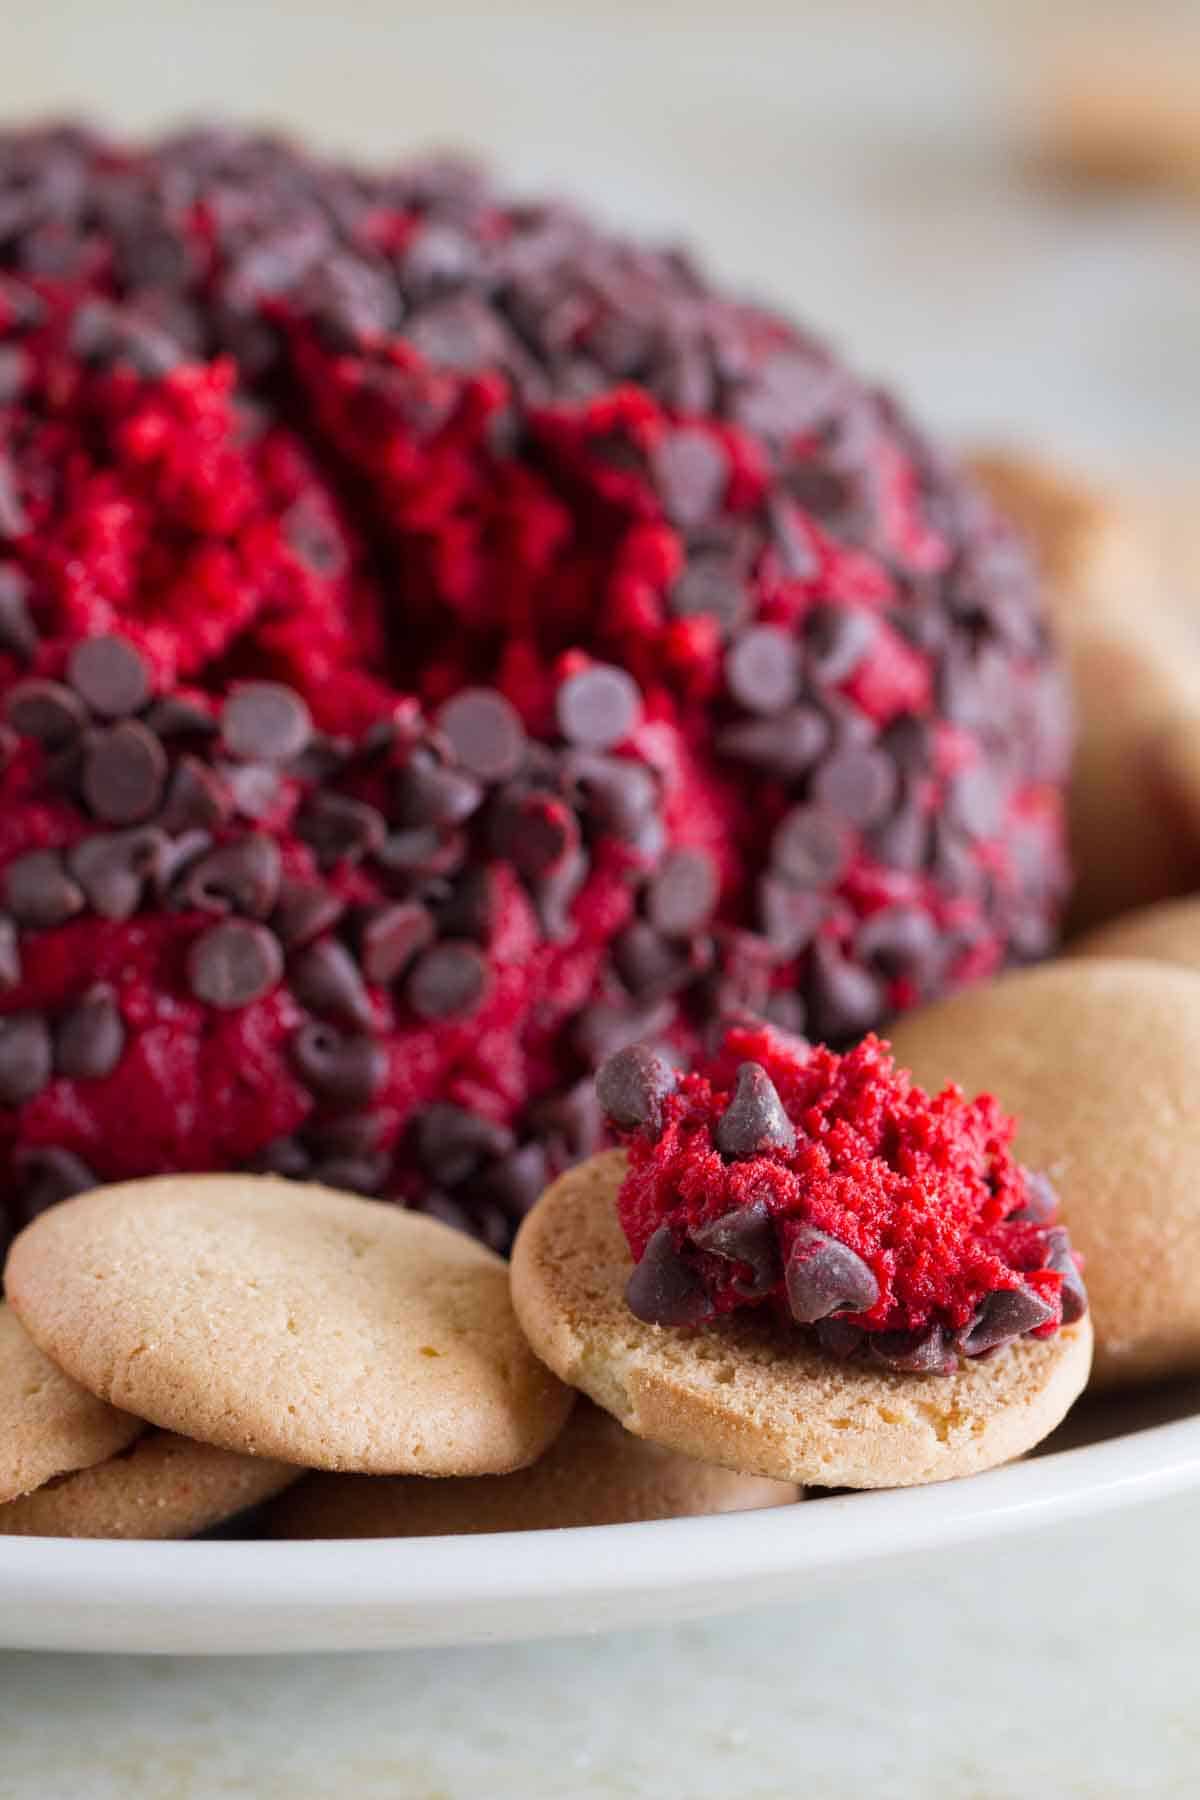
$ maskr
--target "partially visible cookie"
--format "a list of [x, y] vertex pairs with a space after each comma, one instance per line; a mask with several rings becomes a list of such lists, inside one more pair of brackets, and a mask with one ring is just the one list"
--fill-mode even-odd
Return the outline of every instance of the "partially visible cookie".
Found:
[[1112, 958], [1143, 958], [1188, 969], [1200, 975], [1200, 897], [1192, 896], [1163, 902], [1154, 906], [1126, 913], [1078, 939], [1068, 947], [1071, 955]]
[[696, 1461], [632, 1436], [605, 1412], [581, 1400], [559, 1439], [535, 1465], [510, 1475], [461, 1480], [314, 1475], [301, 1482], [273, 1508], [268, 1523], [268, 1535], [296, 1538], [405, 1537], [469, 1534], [598, 1525], [749, 1510], [792, 1503], [800, 1497], [796, 1487]]
[[30, 1339], [12, 1310], [0, 1302], [0, 1503], [8, 1502], [65, 1473], [86, 1468], [120, 1452], [145, 1429], [142, 1421], [101, 1401], [57, 1368]]
[[1149, 39], [1143, 31], [1121, 43], [1092, 35], [1059, 57], [1044, 90], [1038, 164], [1056, 178], [1087, 187], [1163, 188], [1200, 197], [1200, 74], [1196, 71], [1200, 42], [1193, 31], [1174, 41]]
[[194, 1536], [278, 1495], [302, 1475], [296, 1466], [203, 1445], [167, 1432], [151, 1431], [125, 1452], [91, 1468], [58, 1479], [0, 1508], [0, 1534], [103, 1539], [176, 1539]]
[[955, 1079], [969, 1091], [988, 1090], [1018, 1119], [1017, 1155], [1053, 1179], [1073, 1244], [1081, 1252], [1096, 1337], [1094, 1383], [1108, 1386], [1200, 1370], [1200, 977], [1186, 969], [1097, 957], [1052, 963], [988, 982], [895, 1023], [892, 1035], [896, 1059], [929, 1088]]
[[1171, 585], [1158, 533], [1139, 507], [1036, 458], [994, 451], [977, 453], [971, 464], [1000, 506], [1029, 536], [1046, 577], [1049, 604], [1068, 662], [1076, 714], [1077, 742], [1068, 799], [1069, 838], [1077, 877], [1070, 911], [1073, 928], [1083, 929], [1130, 908], [1186, 891], [1200, 882], [1200, 767], [1185, 754], [1192, 737], [1200, 738], [1200, 631]]
[[218, 1446], [311, 1467], [367, 1473], [501, 1474], [536, 1459], [562, 1428], [572, 1397], [531, 1354], [512, 1311], [505, 1263], [463, 1233], [391, 1205], [270, 1177], [169, 1176], [90, 1191], [44, 1213], [21, 1233], [10, 1250], [5, 1277], [10, 1303], [37, 1343], [87, 1388], [168, 1430]]
[[624, 1296], [633, 1262], [617, 1217], [616, 1199], [626, 1165], [623, 1152], [607, 1152], [561, 1175], [532, 1210], [518, 1233], [512, 1265], [514, 1304], [534, 1349], [565, 1380], [579, 1387], [635, 1433], [690, 1456], [751, 1473], [804, 1484], [869, 1488], [911, 1485], [973, 1473], [1018, 1456], [1054, 1429], [1086, 1382], [1092, 1352], [1088, 1316], [1045, 1341], [1022, 1340], [941, 1376], [893, 1373], [869, 1364], [841, 1363], [754, 1313], [693, 1331], [644, 1323], [630, 1311]]

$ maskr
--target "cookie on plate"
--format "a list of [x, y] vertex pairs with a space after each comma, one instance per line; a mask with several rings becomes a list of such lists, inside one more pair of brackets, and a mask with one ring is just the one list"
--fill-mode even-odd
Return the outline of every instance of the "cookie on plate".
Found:
[[897, 1023], [892, 1035], [896, 1055], [926, 1086], [954, 1079], [971, 1089], [987, 1089], [1019, 1118], [1016, 1152], [1051, 1176], [1075, 1247], [1082, 1254], [1096, 1337], [1094, 1384], [1109, 1386], [1200, 1370], [1200, 977], [1186, 969], [1097, 956], [1064, 961], [1005, 976]]
[[90, 1468], [55, 1480], [22, 1498], [0, 1507], [0, 1535], [149, 1540], [187, 1538], [206, 1531], [278, 1495], [303, 1473], [294, 1466], [198, 1443], [168, 1432], [150, 1431], [124, 1452]]
[[985, 1360], [962, 1361], [947, 1375], [902, 1374], [868, 1364], [838, 1362], [805, 1338], [782, 1331], [762, 1314], [736, 1316], [699, 1330], [649, 1324], [636, 1317], [625, 1300], [633, 1262], [617, 1213], [617, 1199], [627, 1165], [623, 1151], [603, 1153], [561, 1176], [535, 1206], [518, 1235], [513, 1261], [514, 1305], [533, 1346], [549, 1365], [619, 1419], [628, 1430], [698, 1459], [799, 1484], [870, 1488], [909, 1485], [973, 1473], [1017, 1456], [1048, 1434], [1086, 1383], [1092, 1336], [1087, 1317], [1046, 1340], [1010, 1344]]
[[508, 1472], [540, 1456], [564, 1424], [572, 1398], [530, 1352], [511, 1308], [506, 1267], [499, 1257], [458, 1231], [395, 1206], [261, 1176], [167, 1176], [90, 1191], [42, 1214], [13, 1242], [5, 1273], [10, 1304], [40, 1347], [87, 1388], [168, 1430], [231, 1450], [317, 1468], [383, 1474], [463, 1475]]
[[268, 1534], [292, 1538], [409, 1537], [469, 1534], [611, 1524], [747, 1510], [793, 1503], [800, 1497], [795, 1485], [764, 1479], [693, 1460], [631, 1435], [605, 1412], [581, 1400], [556, 1443], [532, 1467], [504, 1476], [457, 1480], [314, 1475], [301, 1482], [270, 1511]]
[[61, 1371], [32, 1341], [11, 1309], [0, 1302], [0, 1504], [25, 1495], [58, 1476], [97, 1464], [125, 1449], [145, 1428], [142, 1421], [105, 1403]]

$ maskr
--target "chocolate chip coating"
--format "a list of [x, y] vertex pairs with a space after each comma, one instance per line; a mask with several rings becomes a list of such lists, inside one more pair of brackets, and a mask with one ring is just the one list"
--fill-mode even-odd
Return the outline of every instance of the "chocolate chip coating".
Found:
[[738, 1068], [732, 1098], [715, 1129], [716, 1148], [728, 1159], [742, 1159], [767, 1154], [773, 1151], [791, 1152], [795, 1147], [795, 1132], [771, 1078], [759, 1063], [745, 1062]]
[[804, 1224], [794, 1233], [789, 1250], [785, 1277], [789, 1308], [797, 1324], [812, 1324], [840, 1312], [862, 1313], [869, 1310], [879, 1298], [879, 1283], [867, 1263], [845, 1244], [813, 1226]]

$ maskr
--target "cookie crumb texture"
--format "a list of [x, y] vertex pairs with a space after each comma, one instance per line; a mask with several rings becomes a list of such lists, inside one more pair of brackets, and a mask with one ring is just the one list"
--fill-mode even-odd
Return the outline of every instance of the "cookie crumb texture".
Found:
[[894, 1064], [887, 1046], [872, 1036], [842, 1056], [764, 1026], [731, 1029], [718, 1054], [680, 1078], [640, 1046], [619, 1053], [601, 1070], [597, 1090], [629, 1140], [629, 1167], [617, 1201], [620, 1220], [636, 1264], [626, 1296], [634, 1313], [652, 1323], [700, 1327], [730, 1312], [765, 1309], [791, 1328], [801, 1327], [838, 1360], [861, 1357], [914, 1373], [947, 1374], [962, 1357], [986, 1356], [1019, 1337], [1045, 1338], [1084, 1315], [1087, 1297], [1051, 1183], [1018, 1164], [1010, 1150], [1016, 1126], [988, 1094], [971, 1101], [954, 1085], [931, 1097]]
[[687, 1058], [714, 1019], [746, 1009], [833, 1040], [1052, 943], [1064, 881], [1060, 798], [1068, 742], [1063, 691], [1028, 560], [984, 499], [937, 455], [893, 402], [859, 383], [807, 332], [714, 290], [682, 252], [639, 249], [562, 207], [512, 203], [459, 163], [416, 163], [375, 174], [311, 159], [277, 140], [200, 130], [137, 151], [62, 127], [0, 137], [0, 1167], [8, 1232], [67, 1193], [152, 1172], [256, 1169], [315, 1179], [419, 1207], [502, 1248], [547, 1178], [603, 1141], [590, 1077], [613, 1049], [646, 1038]]

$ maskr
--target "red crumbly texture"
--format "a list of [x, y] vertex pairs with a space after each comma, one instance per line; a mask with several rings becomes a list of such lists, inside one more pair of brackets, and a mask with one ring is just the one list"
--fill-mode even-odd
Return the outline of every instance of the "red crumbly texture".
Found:
[[[985, 1294], [1026, 1285], [1056, 1307], [1063, 1276], [1043, 1267], [1046, 1225], [1011, 1218], [1029, 1201], [1028, 1173], [1011, 1155], [1015, 1125], [990, 1095], [968, 1100], [956, 1085], [931, 1098], [893, 1062], [887, 1045], [872, 1035], [843, 1055], [803, 1044], [768, 1029], [731, 1030], [719, 1055], [682, 1079], [663, 1105], [663, 1130], [656, 1140], [637, 1132], [629, 1141], [629, 1169], [618, 1200], [620, 1220], [635, 1260], [640, 1260], [655, 1229], [667, 1222], [678, 1249], [694, 1229], [751, 1205], [765, 1205], [777, 1229], [783, 1265], [798, 1227], [815, 1226], [863, 1257], [879, 1282], [879, 1300], [866, 1314], [837, 1314], [869, 1332], [919, 1332], [936, 1323], [955, 1331], [967, 1325]], [[729, 1162], [714, 1148], [713, 1131], [729, 1102], [737, 1068], [743, 1061], [757, 1061], [770, 1076], [796, 1132], [796, 1149]], [[784, 1284], [750, 1301], [738, 1286], [746, 1271], [726, 1257], [697, 1253], [696, 1266], [716, 1315], [763, 1304], [787, 1311]], [[1059, 1327], [1052, 1321], [1033, 1335], [1050, 1336]]]

